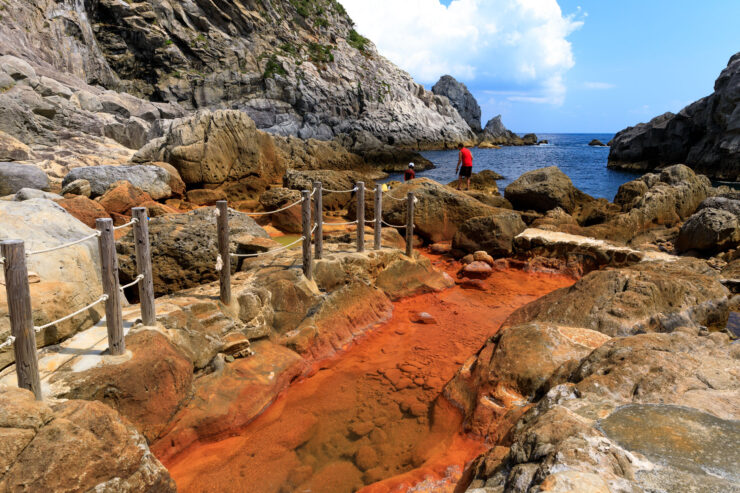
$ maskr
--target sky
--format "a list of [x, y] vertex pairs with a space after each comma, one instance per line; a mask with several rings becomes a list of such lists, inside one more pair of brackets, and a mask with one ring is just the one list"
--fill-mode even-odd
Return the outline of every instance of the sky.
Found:
[[740, 50], [740, 0], [491, 0], [340, 0], [356, 24], [356, 29], [375, 43], [380, 53], [411, 74], [415, 80], [429, 88], [443, 75], [449, 74], [467, 85], [482, 107], [482, 124], [500, 113], [507, 128], [518, 132], [567, 132], [612, 133], [669, 111], [676, 112], [688, 104], [711, 93], [715, 80], [732, 55]]

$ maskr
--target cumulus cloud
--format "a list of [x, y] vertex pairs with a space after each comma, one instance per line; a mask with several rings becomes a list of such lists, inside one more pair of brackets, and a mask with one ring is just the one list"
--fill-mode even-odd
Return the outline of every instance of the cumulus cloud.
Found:
[[588, 82], [584, 82], [584, 87], [587, 89], [602, 90], [611, 89], [615, 87], [615, 85], [610, 83], [602, 82], [590, 82], [586, 81]]
[[567, 36], [583, 24], [575, 15], [564, 15], [556, 0], [452, 0], [447, 7], [436, 0], [340, 0], [357, 25], [357, 30], [374, 41], [382, 54], [415, 77], [420, 83], [433, 84], [442, 74], [449, 74], [466, 83], [472, 90], [496, 92], [513, 101], [561, 104], [565, 95], [564, 75], [575, 63]]

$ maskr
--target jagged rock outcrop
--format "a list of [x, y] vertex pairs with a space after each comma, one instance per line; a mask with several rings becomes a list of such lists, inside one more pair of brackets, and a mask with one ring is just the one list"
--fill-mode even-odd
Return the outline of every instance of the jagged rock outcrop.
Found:
[[458, 81], [450, 75], [444, 75], [440, 79], [431, 89], [434, 94], [447, 97], [451, 104], [468, 124], [475, 133], [479, 133], [482, 131], [481, 122], [481, 109], [473, 95], [469, 91], [465, 84]]
[[479, 142], [488, 145], [486, 146], [497, 145], [517, 146], [522, 145], [534, 145], [538, 142], [535, 134], [528, 134], [523, 137], [520, 137], [505, 127], [502, 122], [501, 115], [497, 116], [489, 120], [479, 137]]
[[354, 130], [367, 131], [387, 144], [417, 148], [433, 147], [473, 138], [468, 126], [446, 99], [436, 96], [376, 52], [374, 45], [352, 28], [352, 23], [339, 2], [246, 1], [235, 3], [229, 0], [172, 2], [156, 0], [132, 3], [107, 0], [93, 2], [41, 0], [31, 3], [15, 0], [6, 3], [0, 30], [0, 55], [12, 55], [12, 64], [4, 57], [3, 87], [12, 87], [3, 97], [1, 129], [28, 146], [38, 140], [60, 142], [63, 128], [95, 135], [97, 146], [106, 146], [110, 136], [121, 147], [138, 147], [157, 130], [156, 120], [182, 116], [182, 109], [231, 107], [247, 112], [260, 128], [276, 134], [326, 140]]
[[740, 101], [740, 52], [730, 58], [727, 66], [716, 80], [713, 93], [682, 109], [678, 114], [666, 113], [655, 118], [649, 122], [630, 127], [617, 133], [612, 142], [609, 157], [609, 167], [622, 169], [649, 170], [677, 163], [684, 163], [699, 172], [716, 179], [740, 180]]

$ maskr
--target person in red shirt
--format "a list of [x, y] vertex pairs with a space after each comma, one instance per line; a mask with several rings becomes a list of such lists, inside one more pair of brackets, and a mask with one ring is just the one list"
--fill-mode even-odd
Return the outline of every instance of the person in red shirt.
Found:
[[459, 178], [457, 188], [459, 191], [462, 185], [463, 178], [467, 178], [467, 191], [470, 187], [470, 178], [472, 173], [473, 159], [471, 152], [461, 144], [458, 144], [459, 156], [456, 168], [456, 175], [459, 169]]
[[404, 175], [404, 181], [408, 181], [415, 178], [414, 163], [413, 162], [409, 163], [408, 168], [405, 172]]

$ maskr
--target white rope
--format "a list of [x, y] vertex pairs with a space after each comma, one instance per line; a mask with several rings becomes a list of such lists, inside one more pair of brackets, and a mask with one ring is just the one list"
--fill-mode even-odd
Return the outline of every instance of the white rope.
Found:
[[135, 279], [134, 281], [130, 283], [123, 286], [121, 286], [118, 288], [122, 291], [133, 286], [137, 284], [142, 280], [144, 279], [144, 274], [139, 274]]
[[382, 224], [383, 224], [389, 227], [398, 228], [406, 228], [406, 225], [395, 225], [388, 223], [384, 220], [381, 219]]
[[315, 223], [311, 231], [311, 235], [313, 235], [313, 234], [316, 230], [318, 226], [318, 223]]
[[55, 321], [39, 327], [34, 327], [34, 331], [38, 333], [43, 330], [52, 326], [70, 319], [84, 312], [98, 304], [108, 299], [108, 294], [103, 294], [99, 299], [75, 312], [62, 318]]
[[136, 218], [132, 218], [132, 220], [127, 223], [113, 228], [115, 230], [117, 230], [125, 228], [134, 224], [138, 223], [138, 219]]
[[407, 199], [406, 197], [402, 198], [398, 198], [394, 197], [388, 193], [383, 195], [383, 198], [389, 198], [393, 200], [400, 201], [406, 201]]
[[0, 265], [3, 265], [5, 263], [5, 259], [4, 257], [0, 257]]
[[354, 188], [346, 190], [340, 190], [322, 189], [322, 190], [325, 194], [334, 193], [352, 193], [358, 190], [358, 187], [355, 186]]
[[69, 247], [74, 245], [99, 236], [101, 235], [101, 231], [96, 231], [95, 233], [72, 242], [54, 247], [46, 249], [36, 251], [32, 251], [26, 252], [26, 256], [30, 256], [54, 251]]
[[358, 224], [358, 220], [353, 220], [355, 221], [347, 222], [342, 222], [338, 223], [334, 222], [323, 222], [324, 226], [344, 226]]
[[222, 256], [219, 254], [218, 253], [215, 268], [215, 269], [218, 273], [219, 272], [222, 270], [224, 265], [223, 262]]
[[373, 220], [367, 220], [366, 218], [365, 223], [368, 224], [372, 224], [376, 222], [376, 218], [371, 219]]
[[1, 344], [0, 345], [0, 349], [4, 348], [13, 344], [16, 339], [15, 336], [11, 335], [6, 339], [6, 341]]
[[251, 216], [262, 216], [274, 214], [291, 208], [297, 205], [302, 203], [304, 199], [302, 197], [301, 199], [289, 205], [279, 209], [273, 211], [263, 212], [258, 212], [244, 213]]
[[[239, 254], [233, 253], [229, 254], [233, 257], [242, 258], [251, 258], [255, 257], [271, 255], [288, 249], [297, 244], [305, 240], [305, 235], [295, 241], [287, 245], [274, 249], [268, 251], [255, 253], [251, 254]], [[220, 261], [220, 255], [219, 258]]]
[[220, 210], [218, 208], [214, 208], [213, 212], [213, 216], [216, 218], [220, 217]]

